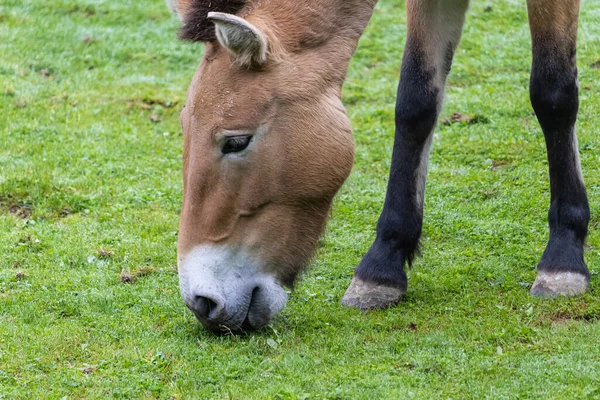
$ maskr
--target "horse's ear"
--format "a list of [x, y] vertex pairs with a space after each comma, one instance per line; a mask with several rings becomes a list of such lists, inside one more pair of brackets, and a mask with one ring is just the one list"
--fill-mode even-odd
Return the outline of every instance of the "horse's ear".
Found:
[[246, 20], [235, 15], [221, 12], [208, 12], [208, 19], [215, 24], [217, 41], [232, 54], [241, 65], [250, 66], [262, 66], [266, 64], [268, 52], [268, 41], [266, 35], [255, 26]]

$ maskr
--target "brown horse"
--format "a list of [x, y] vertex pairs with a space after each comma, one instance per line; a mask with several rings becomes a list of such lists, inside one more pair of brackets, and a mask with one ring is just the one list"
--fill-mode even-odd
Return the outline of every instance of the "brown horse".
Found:
[[[180, 122], [184, 133], [183, 171], [184, 189], [178, 248], [181, 293], [186, 304], [203, 324], [214, 330], [262, 327], [285, 306], [287, 298], [284, 286], [290, 286], [308, 262], [322, 233], [332, 199], [352, 169], [354, 146], [350, 124], [341, 101], [341, 92], [350, 59], [372, 14], [376, 0], [175, 0], [170, 3], [183, 22], [182, 39], [206, 42], [205, 55], [192, 82]], [[421, 235], [428, 156], [434, 129], [441, 107], [446, 79], [460, 38], [468, 0], [407, 0], [408, 31], [396, 106], [396, 130], [388, 190], [373, 245], [358, 266], [342, 303], [363, 309], [382, 308], [395, 304], [407, 290], [405, 263], [411, 263]], [[575, 58], [579, 0], [527, 0], [533, 46], [533, 63], [530, 88], [531, 100], [546, 139], [551, 182], [550, 240], [538, 266], [538, 275], [530, 292], [541, 296], [574, 295], [586, 291], [590, 275], [583, 259], [583, 247], [589, 220], [589, 208], [581, 173], [574, 125], [578, 109], [578, 84]]]

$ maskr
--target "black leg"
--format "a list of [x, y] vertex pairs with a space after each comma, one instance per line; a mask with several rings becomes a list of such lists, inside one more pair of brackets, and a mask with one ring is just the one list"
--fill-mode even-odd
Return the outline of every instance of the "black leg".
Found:
[[353, 280], [342, 301], [346, 305], [365, 309], [386, 307], [397, 302], [406, 291], [407, 279], [404, 269], [405, 262], [411, 263], [418, 248], [422, 228], [424, 195], [428, 159], [432, 136], [441, 107], [445, 82], [451, 65], [453, 53], [459, 41], [468, 1], [462, 0], [448, 2], [408, 0], [407, 4], [408, 20], [408, 37], [404, 54], [396, 106], [396, 128], [389, 182], [384, 207], [377, 225], [377, 235], [373, 244], [355, 271]]
[[538, 265], [538, 275], [531, 290], [532, 294], [542, 296], [572, 295], [584, 292], [589, 282], [589, 272], [583, 258], [583, 248], [590, 217], [588, 202], [581, 172], [575, 127], [578, 109], [578, 86], [576, 60], [576, 44], [579, 1], [539, 0], [529, 0], [528, 5], [533, 47], [533, 62], [530, 85], [531, 102], [545, 136], [549, 165], [551, 192], [551, 203], [548, 215], [550, 236], [546, 249]]

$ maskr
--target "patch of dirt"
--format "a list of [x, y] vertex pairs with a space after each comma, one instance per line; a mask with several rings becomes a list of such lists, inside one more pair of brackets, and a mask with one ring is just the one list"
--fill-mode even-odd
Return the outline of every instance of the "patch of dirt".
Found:
[[454, 112], [449, 119], [444, 120], [444, 124], [449, 125], [453, 123], [464, 122], [468, 123], [471, 121], [471, 117], [467, 115], [458, 112]]
[[[496, 197], [498, 193], [495, 189], [484, 189], [480, 191], [480, 194], [483, 200], [487, 200]], [[493, 286], [496, 284], [493, 282], [490, 284]]]
[[152, 266], [145, 266], [140, 268], [135, 272], [135, 273], [137, 277], [141, 277], [146, 276], [157, 271], [157, 268]]
[[[92, 17], [92, 16], [96, 15], [96, 10], [90, 6], [85, 6], [85, 7], [78, 5], [76, 5], [68, 10], [67, 9], [67, 13], [72, 14], [73, 14], [77, 13], [85, 15], [86, 18]], [[108, 12], [103, 12], [104, 15]]]
[[510, 162], [506, 160], [500, 160], [492, 159], [492, 164], [491, 169], [494, 171], [496, 171], [502, 168], [510, 165]]
[[81, 370], [83, 373], [88, 375], [94, 372], [96, 368], [91, 366], [87, 366], [89, 367], [81, 368]]
[[113, 257], [114, 256], [114, 252], [111, 249], [107, 248], [101, 248], [98, 250], [97, 257], [100, 259], [109, 259]]
[[120, 275], [120, 279], [122, 283], [134, 283], [138, 279], [145, 276], [149, 275], [155, 272], [159, 271], [159, 269], [153, 266], [143, 266], [132, 272], [124, 270], [121, 271]]
[[591, 68], [600, 69], [600, 60], [599, 60], [595, 62], [590, 65]]
[[595, 313], [589, 313], [591, 314], [586, 313], [579, 315], [574, 315], [570, 313], [564, 313], [560, 312], [552, 316], [551, 320], [552, 324], [564, 324], [570, 321], [580, 321], [593, 323], [598, 321], [600, 319], [600, 315]]
[[540, 315], [535, 323], [535, 325], [541, 326], [549, 324], [554, 325], [563, 325], [572, 321], [584, 323], [595, 323], [600, 321], [600, 313], [595, 310], [589, 310], [584, 304], [577, 309], [568, 311], [557, 311], [553, 313], [547, 313]]
[[155, 107], [167, 108], [172, 108], [179, 104], [179, 100], [173, 100], [150, 97], [143, 98], [138, 98], [128, 99], [127, 102], [129, 104], [129, 108], [137, 107], [144, 110], [151, 110]]
[[91, 36], [87, 36], [81, 40], [83, 41], [81, 42], [88, 44], [96, 42], [96, 39]]
[[122, 283], [133, 283], [136, 279], [137, 277], [134, 275], [130, 273], [125, 270], [122, 270], [120, 274], [120, 279]]
[[160, 117], [156, 114], [151, 114], [149, 118], [151, 122], [157, 123], [161, 121]]
[[45, 78], [50, 80], [54, 80], [54, 76], [49, 70], [44, 68], [40, 71], [40, 75]]
[[400, 363], [396, 363], [394, 364], [394, 368], [398, 370], [403, 369], [410, 371], [414, 370], [417, 366], [417, 365], [411, 362], [407, 361], [408, 362]]
[[179, 102], [180, 101], [174, 100], [167, 100], [155, 98], [145, 98], [141, 101], [145, 104], [149, 106], [159, 105], [165, 108], [171, 108], [176, 106]]
[[449, 118], [444, 120], [442, 123], [447, 126], [457, 123], [461, 123], [469, 125], [473, 124], [482, 123], [489, 123], [489, 119], [487, 117], [480, 115], [469, 116], [469, 115], [458, 112], [454, 112]]
[[73, 212], [72, 210], [68, 208], [64, 208], [59, 212], [59, 216], [62, 218], [64, 218], [72, 214], [73, 214]]
[[27, 219], [31, 216], [33, 208], [32, 205], [25, 203], [14, 203], [7, 207], [9, 213], [18, 217], [19, 218], [23, 219]]
[[15, 276], [16, 279], [20, 281], [21, 280], [25, 279], [26, 276], [24, 272], [22, 271], [18, 271]]

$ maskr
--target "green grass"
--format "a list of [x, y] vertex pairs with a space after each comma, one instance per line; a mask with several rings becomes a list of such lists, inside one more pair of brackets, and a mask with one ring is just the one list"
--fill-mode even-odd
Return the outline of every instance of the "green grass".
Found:
[[[600, 237], [598, 233], [600, 188], [598, 120], [600, 69], [590, 66], [600, 58], [600, 0], [583, 1], [579, 48], [581, 103], [578, 126], [580, 152], [593, 216], [585, 257], [593, 273], [590, 293], [571, 299], [538, 300], [527, 294], [547, 238], [548, 174], [543, 138], [527, 97], [530, 45], [524, 1], [476, 2], [471, 8], [449, 83], [442, 121], [455, 112], [478, 117], [475, 122], [439, 126], [431, 158], [425, 213], [424, 252], [411, 273], [406, 301], [387, 311], [362, 313], [338, 303], [358, 262], [374, 238], [374, 226], [383, 203], [391, 152], [395, 92], [405, 35], [404, 7], [401, 0], [381, 0], [351, 65], [344, 96], [355, 130], [357, 149], [354, 172], [337, 197], [329, 226], [311, 268], [291, 295], [287, 308], [262, 332], [239, 336], [216, 336], [204, 330], [180, 301], [176, 270], [176, 235], [181, 198], [181, 133], [177, 117], [203, 47], [176, 41], [177, 21], [170, 17], [162, 0], [3, 0], [0, 6], [0, 398], [221, 398], [244, 399], [510, 398], [600, 398]], [[122, 270], [138, 277], [131, 283], [121, 283]]]

